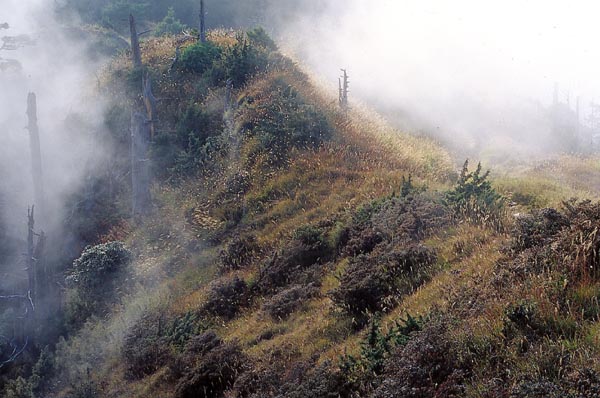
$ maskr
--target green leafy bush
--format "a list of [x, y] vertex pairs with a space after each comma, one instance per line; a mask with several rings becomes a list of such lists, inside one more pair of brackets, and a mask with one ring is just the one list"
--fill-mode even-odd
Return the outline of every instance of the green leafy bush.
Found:
[[179, 67], [183, 70], [187, 72], [202, 74], [214, 66], [212, 65], [222, 57], [222, 49], [218, 46], [208, 40], [207, 42], [203, 43], [198, 42], [184, 49], [179, 60]]
[[94, 293], [106, 286], [106, 277], [123, 269], [131, 261], [131, 252], [127, 250], [122, 242], [111, 242], [108, 243], [86, 248], [79, 258], [74, 261], [72, 269], [67, 279], [68, 283], [86, 291], [87, 292]]
[[266, 50], [273, 51], [277, 51], [277, 45], [264, 29], [264, 28], [260, 27], [251, 30], [247, 32], [248, 39], [251, 44], [255, 46], [260, 47]]
[[268, 154], [270, 162], [274, 165], [283, 165], [288, 157], [289, 148], [316, 148], [331, 137], [332, 129], [324, 113], [315, 106], [309, 103], [299, 94], [297, 90], [282, 78], [273, 82], [267, 94], [268, 99], [255, 103], [253, 98], [246, 98], [246, 107], [252, 110], [248, 122], [243, 126], [248, 135], [255, 138], [256, 144], [251, 157], [259, 153]]
[[158, 36], [165, 35], [175, 35], [181, 33], [186, 27], [180, 20], [176, 19], [175, 15], [175, 11], [173, 7], [170, 7], [167, 12], [167, 14], [163, 20], [159, 23], [157, 25], [153, 33]]
[[112, 242], [86, 248], [79, 258], [75, 260], [66, 280], [69, 289], [67, 293], [67, 307], [66, 312], [68, 324], [73, 328], [77, 328], [91, 316], [108, 307], [115, 299], [115, 293], [121, 277], [126, 274], [127, 267], [132, 257], [130, 251], [126, 249], [122, 242]]
[[449, 206], [455, 211], [457, 215], [464, 217], [473, 222], [480, 224], [489, 225], [496, 228], [501, 228], [502, 224], [502, 213], [504, 206], [504, 200], [501, 195], [496, 192], [488, 179], [490, 172], [482, 173], [482, 167], [480, 162], [474, 172], [468, 172], [468, 159], [464, 164], [455, 188], [446, 194], [446, 200]]

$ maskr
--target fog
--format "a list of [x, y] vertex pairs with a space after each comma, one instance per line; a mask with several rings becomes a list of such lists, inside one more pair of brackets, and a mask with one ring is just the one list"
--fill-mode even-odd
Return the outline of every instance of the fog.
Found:
[[[592, 1], [545, 1], [537, 0], [526, 2], [511, 0], [501, 2], [413, 0], [327, 1], [326, 11], [312, 12], [315, 7], [305, 7], [305, 14], [280, 26], [282, 40], [289, 49], [318, 76], [328, 79], [332, 83], [330, 89], [335, 93], [340, 68], [347, 68], [351, 78], [351, 96], [356, 101], [363, 101], [386, 115], [401, 128], [438, 137], [452, 147], [479, 151], [503, 147], [512, 153], [519, 151], [526, 155], [569, 150], [552, 136], [548, 110], [553, 101], [555, 82], [559, 103], [568, 104], [575, 112], [577, 97], [581, 97], [581, 121], [585, 122], [591, 100], [600, 100], [600, 52], [597, 45], [600, 29], [597, 19], [600, 4]], [[585, 137], [585, 146], [589, 146], [589, 137]]]
[[54, 20], [53, 2], [37, 0], [3, 0], [0, 9], [0, 23], [7, 23], [9, 28], [0, 30], [0, 37], [27, 35], [27, 39], [9, 49], [0, 50], [0, 95], [0, 194], [2, 198], [2, 218], [8, 226], [8, 234], [14, 238], [24, 239], [26, 235], [27, 210], [34, 202], [31, 158], [27, 125], [27, 97], [29, 92], [34, 92], [37, 96], [38, 122], [40, 134], [45, 195], [44, 214], [37, 217], [37, 230], [44, 229], [57, 235], [65, 214], [65, 200], [79, 188], [104, 152], [102, 143], [95, 139], [102, 125], [102, 107], [91, 93], [96, 80], [94, 73], [98, 66], [86, 60], [83, 43], [76, 43], [64, 36], [63, 31]]

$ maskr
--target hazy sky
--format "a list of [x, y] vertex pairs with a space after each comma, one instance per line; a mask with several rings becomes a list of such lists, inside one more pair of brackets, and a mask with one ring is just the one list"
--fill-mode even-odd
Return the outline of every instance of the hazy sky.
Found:
[[[534, 100], [550, 105], [555, 81], [560, 85], [560, 99], [566, 101], [569, 94], [573, 107], [577, 96], [582, 96], [582, 109], [595, 97], [600, 102], [600, 45], [600, 1], [474, 1], [462, 0], [446, 1], [424, 0], [350, 0], [330, 2], [329, 12], [299, 18], [296, 23], [287, 27], [285, 36], [300, 58], [319, 74], [336, 84], [340, 66], [349, 69], [353, 96], [387, 108], [398, 108], [449, 134], [477, 134], [480, 129], [489, 130], [485, 134], [502, 134], [502, 129], [512, 130], [531, 125], [528, 129], [537, 130], [536, 121], [515, 120], [514, 108], [525, 110]], [[526, 117], [526, 112], [519, 112], [518, 118]]]

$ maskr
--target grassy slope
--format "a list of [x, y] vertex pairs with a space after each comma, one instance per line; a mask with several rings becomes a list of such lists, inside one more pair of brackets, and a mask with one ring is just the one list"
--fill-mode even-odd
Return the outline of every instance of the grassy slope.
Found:
[[[137, 252], [136, 272], [145, 287], [133, 295], [106, 321], [91, 322], [61, 350], [70, 369], [91, 367], [106, 396], [168, 396], [173, 390], [166, 368], [138, 382], [124, 379], [124, 367], [119, 352], [123, 337], [147, 308], [163, 307], [172, 315], [198, 310], [206, 298], [210, 281], [219, 277], [217, 268], [218, 254], [222, 247], [202, 243], [206, 237], [217, 233], [225, 241], [244, 231], [253, 231], [264, 250], [280, 247], [298, 226], [333, 217], [342, 217], [363, 204], [399, 189], [402, 177], [412, 173], [417, 183], [438, 190], [449, 188], [455, 167], [449, 154], [432, 142], [395, 131], [370, 112], [351, 111], [347, 116], [337, 109], [335, 100], [323, 94], [293, 67], [260, 76], [235, 94], [241, 99], [250, 96], [269, 101], [263, 94], [274, 79], [284, 79], [325, 113], [334, 130], [332, 139], [316, 150], [294, 150], [287, 166], [264, 173], [263, 169], [243, 162], [247, 147], [242, 146], [234, 163], [203, 179], [192, 179], [177, 187], [161, 185], [155, 187], [158, 212], [140, 228], [133, 228], [125, 234], [129, 243]], [[499, 338], [505, 308], [517, 298], [537, 294], [534, 286], [527, 281], [499, 290], [492, 285], [498, 271], [496, 263], [508, 238], [493, 231], [463, 223], [432, 235], [426, 243], [439, 251], [439, 272], [415, 292], [401, 300], [398, 306], [386, 315], [384, 325], [407, 313], [427, 315], [433, 311], [456, 314], [462, 321], [453, 331], [454, 339]], [[261, 298], [230, 322], [216, 322], [211, 325], [223, 339], [239, 341], [244, 352], [257, 363], [269, 363], [275, 355], [281, 366], [287, 367], [321, 353], [319, 361], [336, 360], [345, 352], [356, 352], [364, 333], [353, 333], [348, 319], [340, 315], [326, 293], [340, 284], [336, 276], [345, 268], [347, 258], [326, 266], [327, 271], [320, 289], [323, 295], [310, 301], [284, 321], [273, 321], [260, 310]], [[581, 161], [565, 157], [554, 163], [519, 173], [507, 173], [496, 180], [501, 191], [512, 195], [519, 207], [552, 205], [570, 196], [596, 196], [600, 187], [587, 183], [599, 166], [596, 160]], [[244, 166], [251, 177], [250, 189], [238, 200], [252, 209], [238, 226], [222, 234], [226, 211], [222, 200], [227, 178]], [[143, 53], [152, 69], [162, 71], [168, 68], [174, 45], [170, 38], [146, 43]], [[170, 97], [181, 91], [189, 92], [195, 81], [172, 81], [164, 72], [156, 85], [157, 96]], [[234, 273], [249, 281], [257, 277], [261, 259], [257, 259], [251, 266]], [[128, 70], [127, 60], [123, 56], [112, 65], [111, 77]], [[230, 39], [223, 35], [214, 35], [213, 40], [226, 44]], [[598, 327], [590, 324], [588, 335], [597, 336]], [[188, 250], [190, 241], [200, 245], [202, 250]], [[520, 358], [522, 369], [533, 365]], [[474, 382], [470, 395], [479, 396]], [[262, 340], [257, 337], [267, 334], [272, 337]], [[235, 118], [244, 119], [243, 109]]]

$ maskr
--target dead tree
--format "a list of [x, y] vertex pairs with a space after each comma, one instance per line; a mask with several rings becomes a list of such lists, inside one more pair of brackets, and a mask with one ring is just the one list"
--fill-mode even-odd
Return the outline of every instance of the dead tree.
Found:
[[139, 36], [137, 32], [136, 23], [134, 18], [131, 13], [129, 17], [130, 26], [131, 42], [132, 60], [134, 68], [138, 68], [142, 67], [142, 62], [140, 46], [139, 40]]
[[153, 141], [155, 136], [155, 123], [157, 119], [157, 100], [154, 96], [152, 92], [152, 84], [150, 75], [147, 73], [143, 75], [142, 84], [142, 95], [148, 121], [150, 129], [150, 140]]
[[[11, 351], [5, 358], [0, 358], [0, 369], [5, 366], [13, 362], [27, 349], [28, 345], [35, 341], [36, 329], [36, 319], [37, 299], [39, 291], [38, 286], [38, 265], [42, 257], [45, 240], [45, 236], [42, 231], [39, 235], [35, 233], [35, 205], [28, 209], [27, 238], [27, 248], [25, 261], [27, 276], [27, 292], [24, 294], [17, 294], [0, 296], [0, 301], [19, 310], [24, 312], [14, 318], [13, 329], [13, 336], [9, 339], [4, 336], [0, 336], [0, 341], [9, 346]], [[35, 239], [36, 235], [39, 237], [36, 246]]]
[[347, 110], [348, 106], [349, 81], [349, 78], [346, 69], [341, 69], [343, 75], [339, 79], [339, 104], [342, 109]]
[[27, 104], [28, 128], [30, 140], [30, 147], [32, 166], [32, 172], [34, 192], [34, 204], [38, 210], [39, 217], [43, 224], [45, 214], [44, 212], [45, 208], [43, 176], [42, 168], [41, 151], [37, 114], [37, 106], [36, 95], [33, 93], [29, 93]]
[[131, 157], [132, 195], [132, 211], [134, 220], [140, 220], [140, 218], [147, 214], [151, 206], [150, 181], [150, 166], [148, 157], [148, 153], [150, 140], [150, 124], [144, 114], [139, 112], [133, 112], [131, 119]]
[[206, 34], [205, 13], [205, 5], [204, 0], [200, 0], [200, 23], [199, 38], [198, 38], [201, 43], [205, 43], [206, 41]]

